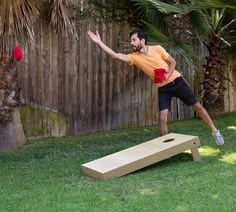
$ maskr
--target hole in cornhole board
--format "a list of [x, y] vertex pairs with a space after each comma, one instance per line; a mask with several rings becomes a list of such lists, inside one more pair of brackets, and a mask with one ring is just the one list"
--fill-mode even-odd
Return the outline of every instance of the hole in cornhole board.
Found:
[[162, 142], [166, 143], [176, 140], [173, 138], [170, 139], [165, 140]]

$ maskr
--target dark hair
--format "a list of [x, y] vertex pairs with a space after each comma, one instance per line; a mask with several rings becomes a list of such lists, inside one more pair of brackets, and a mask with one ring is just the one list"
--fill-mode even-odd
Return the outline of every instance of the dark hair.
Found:
[[130, 34], [130, 39], [132, 35], [137, 33], [137, 37], [141, 40], [141, 39], [145, 39], [145, 44], [147, 44], [147, 40], [148, 36], [146, 31], [139, 29], [135, 29], [131, 31]]

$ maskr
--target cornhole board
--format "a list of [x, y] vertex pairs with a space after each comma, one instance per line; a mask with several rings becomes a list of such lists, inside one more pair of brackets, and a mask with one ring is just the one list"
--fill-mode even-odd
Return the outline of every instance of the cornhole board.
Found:
[[165, 135], [141, 144], [137, 145], [115, 153], [101, 158], [87, 163], [83, 164], [82, 165], [83, 172], [88, 175], [97, 179], [107, 179], [121, 176], [132, 172], [145, 167], [163, 160], [183, 152], [187, 150], [191, 150], [192, 156], [194, 161], [201, 161], [198, 149], [200, 142], [198, 136], [193, 136], [181, 134], [170, 133], [170, 134]]

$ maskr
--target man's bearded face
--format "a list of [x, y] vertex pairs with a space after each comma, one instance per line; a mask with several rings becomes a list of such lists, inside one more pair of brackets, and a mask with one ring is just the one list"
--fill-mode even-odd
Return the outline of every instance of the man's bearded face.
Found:
[[132, 35], [131, 38], [131, 45], [134, 53], [135, 52], [140, 51], [142, 48], [141, 44], [141, 40], [137, 37], [137, 33], [136, 33]]

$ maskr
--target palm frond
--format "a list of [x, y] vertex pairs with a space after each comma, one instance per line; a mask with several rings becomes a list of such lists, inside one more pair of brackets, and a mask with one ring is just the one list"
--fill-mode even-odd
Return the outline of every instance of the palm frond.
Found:
[[211, 23], [213, 28], [216, 33], [218, 33], [219, 28], [220, 29], [222, 21], [223, 21], [226, 14], [226, 12], [225, 8], [221, 9], [211, 9]]
[[131, 2], [134, 2], [135, 7], [139, 10], [144, 11], [144, 12], [151, 7], [151, 5], [148, 1], [138, 0], [131, 0]]
[[34, 32], [33, 27], [36, 20], [39, 14], [38, 9], [34, 1], [30, 0], [1, 0], [0, 15], [0, 48], [5, 52], [10, 53], [17, 43], [25, 44], [30, 41], [34, 43]]
[[204, 4], [200, 4], [196, 1], [192, 1], [189, 3], [182, 4], [178, 3], [170, 3], [164, 2], [160, 0], [130, 0], [136, 2], [136, 6], [140, 7], [141, 8], [143, 7], [148, 8], [153, 7], [155, 8], [162, 13], [167, 14], [175, 14], [182, 15], [187, 14], [190, 12], [194, 10], [199, 10], [208, 8], [206, 7], [208, 6]]
[[[165, 14], [164, 14], [159, 11], [147, 1], [137, 0], [131, 0], [131, 2], [134, 2], [135, 7], [138, 14], [139, 20], [145, 20], [143, 21], [149, 22], [155, 24], [163, 24], [163, 18], [167, 15]], [[141, 25], [143, 24], [140, 21]]]
[[133, 0], [131, 1], [135, 1], [137, 5], [141, 6], [140, 7], [144, 6], [149, 7], [147, 6], [151, 7], [150, 6], [154, 7], [159, 11], [162, 13], [167, 14], [175, 13], [179, 14], [183, 12], [186, 9], [184, 5], [183, 5], [182, 9], [181, 6], [177, 6], [172, 4], [166, 3], [159, 0], [144, 0], [146, 1], [140, 0]]
[[51, 25], [53, 26], [57, 33], [64, 33], [70, 37], [70, 38], [75, 37], [77, 38], [77, 34], [74, 23], [72, 21], [69, 9], [69, 5], [73, 3], [74, 4], [76, 3], [75, 0], [47, 0], [50, 4], [50, 15], [49, 13], [50, 21]]
[[174, 35], [168, 35], [164, 34], [161, 30], [153, 25], [146, 23], [146, 26], [148, 31], [149, 39], [148, 38], [148, 43], [152, 45], [159, 44], [166, 48], [169, 53], [175, 58], [177, 57], [183, 59], [192, 72], [194, 72], [196, 65], [197, 58], [195, 56], [193, 46], [191, 43], [185, 42], [180, 38]]
[[165, 41], [166, 39], [166, 35], [162, 32], [160, 28], [158, 28], [155, 26], [151, 24], [144, 21], [143, 22], [147, 29], [149, 37], [148, 41], [150, 42], [148, 43], [157, 43], [157, 42], [161, 43]]
[[233, 18], [230, 22], [220, 29], [218, 34], [221, 36], [226, 30], [227, 29], [234, 23], [235, 23], [236, 19], [236, 17], [234, 20]]
[[234, 0], [203, 0], [199, 1], [199, 3], [200, 5], [212, 8], [230, 8], [236, 10], [236, 1]]
[[211, 35], [212, 31], [212, 27], [210, 23], [210, 20], [200, 11], [193, 11], [189, 13], [190, 21], [193, 27], [193, 28], [198, 36], [201, 40], [205, 40], [208, 39], [210, 33]]
[[221, 37], [220, 39], [221, 39], [223, 43], [224, 43], [228, 46], [231, 47], [231, 45], [228, 41]]
[[181, 39], [175, 36], [171, 36], [170, 39], [170, 45], [166, 47], [169, 53], [175, 58], [179, 58], [183, 60], [191, 71], [193, 73], [195, 72], [197, 64], [199, 64], [198, 58], [195, 53], [193, 46], [191, 43], [185, 42]]

